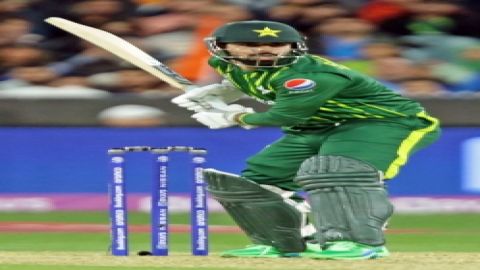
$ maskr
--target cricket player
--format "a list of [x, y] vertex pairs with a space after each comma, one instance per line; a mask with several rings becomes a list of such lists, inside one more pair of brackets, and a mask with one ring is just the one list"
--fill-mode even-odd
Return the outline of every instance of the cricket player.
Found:
[[[439, 121], [428, 115], [420, 104], [393, 92], [373, 79], [321, 57], [308, 54], [304, 38], [296, 29], [281, 23], [269, 21], [241, 21], [225, 24], [205, 40], [212, 56], [208, 63], [225, 78], [221, 83], [196, 88], [173, 99], [175, 104], [195, 112], [192, 117], [212, 129], [225, 128], [238, 125], [247, 128], [266, 126], [277, 126], [282, 128], [284, 136], [247, 160], [247, 166], [240, 176], [211, 169], [204, 171], [210, 194], [222, 204], [226, 210], [253, 242], [251, 246], [222, 253], [223, 257], [282, 257], [295, 256], [319, 259], [368, 259], [388, 256], [383, 229], [393, 210], [383, 182], [396, 176], [411, 154], [435, 141], [439, 135]], [[232, 103], [246, 95], [271, 106], [266, 112], [260, 112]], [[296, 195], [298, 191], [306, 193], [311, 208], [309, 216], [314, 228], [309, 228], [305, 219], [310, 207]], [[230, 104], [222, 109], [210, 107], [212, 99]], [[308, 240], [313, 233], [314, 241]]]

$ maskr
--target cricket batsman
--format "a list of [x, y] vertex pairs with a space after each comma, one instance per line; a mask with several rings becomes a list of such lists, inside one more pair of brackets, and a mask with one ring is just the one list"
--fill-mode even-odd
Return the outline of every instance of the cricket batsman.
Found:
[[[271, 21], [238, 21], [221, 26], [205, 41], [212, 56], [208, 63], [225, 79], [220, 83], [196, 88], [173, 99], [175, 104], [195, 112], [191, 117], [214, 130], [238, 125], [248, 129], [261, 126], [277, 126], [282, 128], [284, 136], [247, 160], [247, 165], [240, 175], [209, 169], [204, 172], [210, 194], [221, 203], [254, 244], [241, 249], [222, 252], [223, 257], [286, 257], [293, 256], [320, 259], [368, 259], [388, 256], [383, 229], [393, 210], [384, 183], [396, 176], [411, 154], [435, 141], [440, 133], [438, 120], [428, 115], [420, 104], [393, 92], [373, 79], [321, 57], [308, 54], [304, 37], [295, 29], [285, 24]], [[245, 95], [272, 106], [266, 112], [255, 112], [251, 109], [233, 103]], [[221, 101], [229, 105], [222, 109], [212, 109], [211, 100]], [[305, 192], [309, 205], [297, 193]], [[313, 226], [307, 224], [307, 213]]]

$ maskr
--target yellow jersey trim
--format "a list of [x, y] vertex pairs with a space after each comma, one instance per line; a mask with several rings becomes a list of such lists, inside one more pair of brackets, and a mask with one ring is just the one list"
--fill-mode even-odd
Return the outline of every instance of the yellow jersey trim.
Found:
[[427, 133], [431, 132], [436, 129], [439, 125], [438, 119], [428, 116], [425, 112], [421, 112], [417, 114], [418, 117], [423, 118], [428, 120], [433, 123], [427, 127], [411, 132], [407, 138], [403, 140], [399, 147], [397, 151], [397, 158], [392, 162], [388, 168], [385, 173], [385, 179], [391, 179], [397, 175], [401, 166], [405, 165], [411, 152], [414, 147]]

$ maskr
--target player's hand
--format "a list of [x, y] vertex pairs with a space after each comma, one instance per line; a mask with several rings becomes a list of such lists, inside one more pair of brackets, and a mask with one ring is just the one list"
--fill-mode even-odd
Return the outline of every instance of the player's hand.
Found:
[[172, 99], [171, 101], [179, 106], [195, 112], [207, 111], [212, 109], [224, 110], [228, 110], [226, 104], [233, 102], [237, 100], [244, 95], [241, 91], [234, 87], [227, 81], [224, 81], [220, 84], [213, 84], [201, 87], [192, 88], [185, 93]]
[[[175, 104], [188, 110], [195, 112], [218, 110], [219, 111], [228, 110], [228, 105], [219, 98], [215, 96], [208, 95], [204, 97], [200, 98], [190, 97], [190, 91], [177, 97], [171, 100]], [[197, 88], [192, 91], [195, 91], [201, 88]]]
[[[225, 128], [241, 124], [235, 120], [240, 114], [249, 113], [254, 113], [254, 110], [252, 108], [248, 108], [241, 105], [235, 104], [227, 106], [226, 110], [220, 111], [205, 111], [199, 112], [191, 116], [196, 120], [204, 125], [209, 127], [211, 129], [218, 129]], [[243, 125], [241, 126], [247, 129], [253, 128], [253, 126]]]

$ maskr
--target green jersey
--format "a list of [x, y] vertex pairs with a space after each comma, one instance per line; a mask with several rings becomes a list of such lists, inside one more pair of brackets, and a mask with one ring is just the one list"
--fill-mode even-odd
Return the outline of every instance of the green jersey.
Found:
[[264, 103], [272, 105], [268, 111], [245, 115], [241, 120], [249, 125], [264, 126], [281, 126], [285, 129], [314, 129], [354, 120], [364, 120], [373, 119], [391, 121], [395, 119], [411, 117], [424, 110], [420, 104], [393, 92], [375, 80], [324, 58], [312, 55], [306, 55], [293, 64], [286, 67], [257, 69], [253, 71], [243, 71], [238, 67], [214, 57], [210, 59], [209, 64], [218, 72], [244, 93]]

